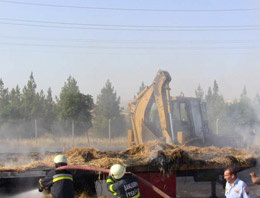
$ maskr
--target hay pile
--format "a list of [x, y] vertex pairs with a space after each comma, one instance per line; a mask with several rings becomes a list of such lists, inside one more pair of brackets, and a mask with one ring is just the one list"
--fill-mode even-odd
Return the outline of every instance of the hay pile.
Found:
[[[111, 165], [115, 163], [119, 163], [124, 165], [131, 169], [131, 167], [142, 166], [152, 167], [152, 168], [169, 173], [172, 171], [181, 170], [203, 169], [222, 168], [226, 167], [230, 165], [235, 165], [241, 167], [251, 167], [255, 165], [257, 156], [249, 154], [245, 149], [236, 149], [228, 147], [221, 148], [210, 146], [212, 147], [203, 147], [203, 148], [191, 146], [181, 146], [154, 141], [148, 143], [131, 147], [123, 151], [100, 151], [93, 148], [75, 148], [68, 151], [64, 154], [67, 156], [69, 165], [83, 165], [102, 168], [110, 168]], [[0, 171], [21, 171], [46, 168], [54, 168], [53, 159], [56, 154], [55, 154], [44, 157], [44, 159], [30, 163], [24, 166], [11, 168], [5, 167], [0, 167]]]
[[224, 168], [231, 165], [235, 165], [239, 167], [251, 167], [255, 165], [257, 156], [250, 154], [244, 149], [236, 149], [228, 147], [220, 148], [211, 146], [202, 148], [191, 146], [181, 146], [154, 141], [145, 144], [134, 146], [120, 152], [104, 152], [91, 148], [73, 149], [65, 153], [71, 165], [84, 165], [103, 168], [108, 168], [115, 163], [121, 163], [128, 167], [143, 166], [153, 167], [168, 172], [179, 170], [204, 169], [219, 168]]

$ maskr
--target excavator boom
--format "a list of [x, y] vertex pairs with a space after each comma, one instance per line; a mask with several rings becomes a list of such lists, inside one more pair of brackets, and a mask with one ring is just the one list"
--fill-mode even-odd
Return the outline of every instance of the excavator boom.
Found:
[[[141, 144], [149, 140], [158, 139], [164, 137], [165, 141], [171, 142], [172, 138], [171, 125], [171, 120], [169, 115], [171, 114], [170, 95], [170, 90], [169, 85], [171, 78], [168, 72], [159, 70], [152, 84], [141, 92], [133, 101], [129, 103], [128, 108], [130, 115], [132, 127], [132, 130], [129, 130], [129, 145], [136, 144]], [[156, 130], [148, 124], [147, 119], [149, 119], [149, 114], [154, 103], [156, 104], [158, 111], [160, 122], [161, 133], [157, 130]]]

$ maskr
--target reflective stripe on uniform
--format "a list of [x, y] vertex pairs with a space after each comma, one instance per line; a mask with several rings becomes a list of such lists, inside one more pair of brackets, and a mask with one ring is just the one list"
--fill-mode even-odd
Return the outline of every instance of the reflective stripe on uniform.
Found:
[[106, 180], [106, 183], [110, 184], [109, 185], [109, 191], [113, 192], [114, 195], [118, 194], [113, 190], [114, 183], [115, 181], [113, 179], [109, 178]]
[[53, 183], [57, 182], [58, 181], [67, 179], [73, 181], [73, 178], [71, 177], [58, 177], [54, 179], [53, 178]]
[[67, 179], [73, 181], [72, 175], [70, 174], [57, 174], [53, 176], [53, 183], [57, 182], [58, 181]]
[[62, 176], [67, 177], [72, 177], [72, 175], [70, 174], [56, 174], [53, 176], [53, 180], [54, 179], [58, 177], [64, 177]]
[[44, 187], [42, 184], [42, 179], [39, 180], [40, 187]]
[[110, 178], [109, 177], [106, 181], [106, 183], [114, 183], [114, 181]]
[[139, 198], [140, 196], [140, 192], [138, 192], [138, 194], [130, 198]]
[[114, 184], [110, 184], [112, 185], [109, 185], [109, 190], [114, 193], [116, 192], [113, 190], [113, 188]]

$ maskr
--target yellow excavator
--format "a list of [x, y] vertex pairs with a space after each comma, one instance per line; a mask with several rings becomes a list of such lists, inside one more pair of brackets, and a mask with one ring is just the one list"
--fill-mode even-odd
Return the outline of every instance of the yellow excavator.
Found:
[[225, 146], [231, 143], [229, 138], [220, 137], [214, 134], [209, 130], [208, 125], [206, 103], [201, 101], [199, 98], [185, 97], [183, 95], [175, 97], [171, 97], [169, 84], [171, 80], [170, 74], [166, 71], [159, 70], [152, 84], [141, 92], [133, 101], [128, 104], [128, 109], [131, 121], [132, 129], [128, 131], [128, 144], [129, 146], [137, 144], [141, 144], [153, 140], [161, 140], [170, 143], [174, 143], [186, 145], [191, 145], [202, 146], [206, 145]]

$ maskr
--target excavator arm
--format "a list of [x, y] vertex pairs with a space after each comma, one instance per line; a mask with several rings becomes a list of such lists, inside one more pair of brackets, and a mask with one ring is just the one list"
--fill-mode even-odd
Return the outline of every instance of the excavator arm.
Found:
[[[128, 108], [130, 115], [131, 122], [132, 126], [132, 130], [128, 130], [128, 142], [129, 146], [135, 144], [141, 144], [147, 141], [157, 139], [164, 139], [168, 142], [172, 141], [173, 136], [171, 120], [170, 90], [169, 85], [171, 78], [168, 72], [159, 70], [152, 84], [141, 92], [133, 101], [129, 103]], [[149, 126], [148, 122], [147, 122], [151, 108], [155, 102], [157, 108], [160, 120], [161, 134], [153, 128]]]

